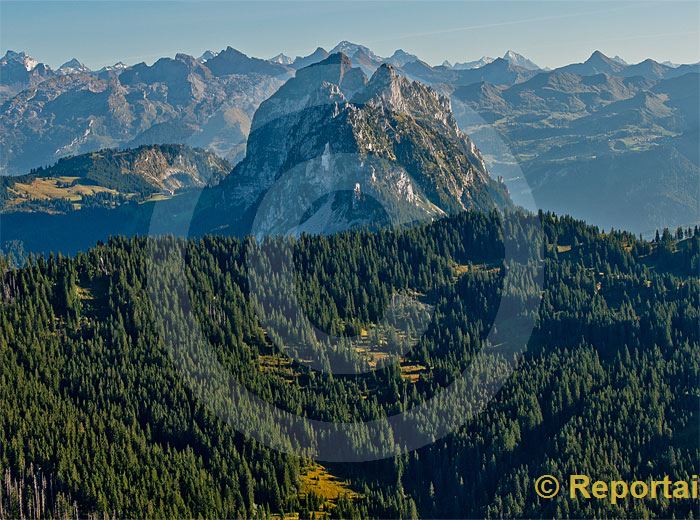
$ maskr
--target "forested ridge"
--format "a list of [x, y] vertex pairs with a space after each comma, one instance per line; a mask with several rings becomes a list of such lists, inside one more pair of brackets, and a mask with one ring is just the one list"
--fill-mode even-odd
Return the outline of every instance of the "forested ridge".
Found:
[[166, 197], [178, 192], [206, 185], [215, 185], [231, 171], [231, 164], [208, 151], [179, 144], [160, 144], [128, 149], [108, 149], [62, 158], [51, 166], [32, 169], [29, 173], [17, 176], [0, 176], [0, 209], [3, 213], [12, 212], [30, 212], [67, 213], [86, 208], [111, 208], [130, 202], [143, 202], [156, 195]]
[[[466, 212], [431, 224], [382, 232], [354, 231], [331, 236], [306, 236], [284, 243], [293, 249], [294, 277], [273, 277], [261, 284], [262, 299], [274, 293], [280, 302], [293, 295], [314, 326], [333, 335], [362, 338], [362, 350], [344, 342], [330, 346], [308, 325], [297, 325], [292, 314], [253, 304], [246, 261], [253, 240], [208, 236], [198, 240], [114, 238], [74, 257], [30, 257], [18, 268], [10, 258], [0, 260], [0, 464], [3, 474], [0, 516], [37, 515], [37, 502], [46, 516], [105, 514], [120, 517], [267, 517], [298, 512], [300, 518], [525, 517], [698, 517], [697, 501], [625, 500], [614, 506], [603, 500], [576, 501], [563, 494], [550, 502], [536, 497], [532, 482], [540, 475], [588, 474], [597, 479], [687, 478], [700, 472], [698, 434], [700, 356], [698, 329], [700, 230], [666, 230], [651, 242], [623, 232], [605, 233], [565, 216]], [[453, 382], [480, 350], [505, 348], [486, 339], [501, 298], [527, 303], [536, 292], [531, 340], [515, 371], [487, 406], [456, 431], [421, 449], [370, 463], [320, 463], [345, 486], [339, 496], [329, 497], [309, 458], [280, 452], [242, 435], [202, 395], [169, 343], [206, 341], [208, 352], [239, 382], [261, 398], [298, 415], [329, 421], [373, 420], [409, 409]], [[379, 325], [386, 306], [396, 292], [411, 294], [432, 311], [426, 330], [409, 325], [405, 334]], [[520, 236], [518, 254], [537, 248], [533, 227], [543, 232], [542, 292], [536, 282], [537, 262], [526, 262], [517, 288], [503, 289], [504, 271], [511, 267], [504, 255], [503, 236]], [[365, 373], [336, 375], [310, 369], [300, 360], [313, 353], [324, 366], [338, 362]], [[167, 269], [177, 254], [185, 254], [183, 272]], [[185, 327], [183, 301], [196, 319], [197, 328]], [[167, 283], [180, 273], [187, 295]], [[159, 298], [148, 297], [155, 285]]]

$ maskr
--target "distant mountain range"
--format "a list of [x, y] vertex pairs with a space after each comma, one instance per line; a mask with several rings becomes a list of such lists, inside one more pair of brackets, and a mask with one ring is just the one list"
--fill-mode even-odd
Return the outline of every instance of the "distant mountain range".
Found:
[[[29, 249], [74, 251], [114, 234], [145, 233], [155, 206], [166, 227], [180, 222], [194, 197], [199, 200], [187, 226], [192, 234], [212, 233], [241, 234], [254, 230], [268, 233], [329, 231], [435, 218], [467, 209], [487, 210], [511, 205], [505, 186], [489, 176], [483, 158], [472, 141], [458, 129], [447, 98], [421, 83], [408, 80], [391, 65], [383, 63], [369, 79], [344, 53], [334, 53], [321, 62], [305, 67], [258, 107], [252, 122], [246, 157], [226, 176], [220, 162], [182, 146], [176, 153], [189, 159], [187, 168], [170, 154], [166, 160], [155, 159], [173, 147], [150, 147], [122, 152], [104, 151], [63, 160], [54, 167], [33, 172], [27, 178], [8, 177], [8, 199], [3, 216], [3, 240], [22, 239]], [[48, 188], [57, 189], [90, 186], [93, 191], [116, 191], [125, 196], [120, 203], [90, 204], [89, 209], [60, 207], [29, 214], [31, 191]], [[199, 194], [186, 190], [204, 177], [222, 180]], [[149, 201], [143, 197], [163, 193], [169, 200]], [[143, 168], [156, 162], [160, 165], [156, 170]], [[29, 229], [42, 229], [39, 237]], [[255, 226], [255, 215], [263, 221]]]
[[458, 70], [479, 68], [484, 66], [494, 61], [495, 58], [485, 56], [477, 60], [460, 63], [455, 63], [454, 65], [450, 65], [449, 62], [444, 62], [443, 65], [448, 68], [452, 68]]
[[625, 65], [596, 51], [586, 62], [539, 73], [525, 81], [511, 85], [483, 82], [452, 88], [451, 94], [456, 116], [462, 128], [469, 133], [485, 154], [492, 174], [505, 176], [516, 204], [534, 200], [535, 206], [577, 216], [606, 228], [617, 227], [649, 234], [662, 227], [698, 223], [700, 172], [698, 156], [698, 121], [700, 89], [700, 66], [688, 65], [673, 68], [648, 60], [636, 65]]
[[[92, 72], [74, 57], [55, 71], [24, 53], [8, 51], [0, 61], [0, 171], [5, 174], [27, 174], [30, 169], [49, 166], [62, 157], [109, 148], [134, 148], [143, 145], [177, 143], [204, 148], [235, 164], [251, 153], [254, 140], [248, 140], [256, 109], [292, 77], [340, 52], [365, 76], [370, 77], [384, 64], [391, 64], [393, 73], [430, 86], [451, 99], [456, 121], [483, 152], [492, 176], [504, 176], [516, 203], [533, 202], [538, 207], [572, 213], [602, 226], [618, 226], [645, 232], [660, 226], [697, 221], [698, 129], [697, 110], [699, 65], [662, 64], [649, 59], [633, 65], [595, 51], [587, 61], [545, 71], [527, 58], [510, 50], [501, 58], [483, 57], [478, 61], [432, 66], [400, 48], [388, 57], [381, 57], [365, 46], [343, 40], [329, 52], [320, 47], [309, 55], [292, 58], [282, 54], [268, 60], [250, 57], [230, 47], [220, 51], [207, 51], [198, 58], [182, 54], [150, 64], [125, 65], [121, 63]], [[639, 175], [660, 180], [656, 190], [640, 190]], [[616, 196], [609, 201], [598, 190], [614, 181]]]
[[61, 157], [114, 147], [135, 147], [145, 144], [181, 143], [204, 148], [234, 162], [242, 157], [252, 116], [259, 103], [268, 97], [295, 72], [289, 67], [264, 60], [249, 57], [229, 47], [204, 61], [180, 53], [174, 58], [161, 58], [151, 65], [141, 63], [127, 67], [119, 64], [99, 71], [89, 71], [73, 59], [56, 72], [39, 64], [28, 70], [22, 65], [25, 55], [8, 53], [0, 63], [0, 82], [6, 97], [0, 108], [0, 171], [5, 174], [22, 174], [33, 168], [50, 165]]

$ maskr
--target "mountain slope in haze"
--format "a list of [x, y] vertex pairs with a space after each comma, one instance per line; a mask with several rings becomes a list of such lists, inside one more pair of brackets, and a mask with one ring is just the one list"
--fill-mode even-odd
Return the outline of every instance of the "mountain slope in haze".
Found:
[[493, 84], [510, 86], [533, 77], [537, 72], [513, 64], [502, 58], [498, 58], [478, 68], [460, 69], [450, 68], [443, 66], [433, 67], [422, 61], [411, 62], [401, 67], [401, 71], [410, 78], [432, 85], [444, 85], [452, 88], [486, 81]]
[[564, 72], [568, 72], [584, 76], [594, 75], [604, 73], [613, 75], [620, 72], [627, 67], [618, 61], [608, 57], [599, 51], [594, 51], [590, 57], [584, 63], [571, 64], [554, 70]]
[[321, 61], [327, 58], [329, 54], [326, 50], [319, 46], [316, 50], [307, 56], [303, 57], [298, 55], [294, 60], [291, 66], [295, 69], [300, 69]]
[[2, 211], [30, 211], [63, 212], [88, 206], [95, 207], [112, 207], [128, 201], [142, 201], [153, 195], [168, 196], [186, 189], [216, 184], [231, 171], [231, 164], [202, 149], [193, 149], [183, 145], [151, 145], [127, 150], [105, 150], [61, 159], [54, 165], [47, 168], [39, 168], [26, 175], [11, 177], [0, 177], [0, 198]]
[[235, 74], [258, 74], [274, 76], [288, 76], [290, 71], [286, 64], [278, 63], [271, 63], [270, 61], [257, 58], [252, 58], [237, 50], [229, 46], [215, 56], [206, 61], [206, 66], [214, 76], [220, 77]]
[[615, 55], [612, 59], [617, 62], [623, 65], [628, 65], [627, 61], [618, 55]]
[[641, 76], [648, 79], [660, 79], [668, 77], [671, 75], [675, 75], [674, 68], [659, 63], [651, 59], [647, 59], [637, 64], [629, 65], [622, 71], [622, 75], [627, 77], [634, 76]]
[[659, 68], [650, 60], [628, 66], [596, 53], [585, 63], [540, 73], [528, 80], [509, 87], [482, 83], [456, 88], [451, 95], [460, 127], [470, 134], [487, 156], [491, 172], [509, 179], [512, 196], [517, 203], [534, 202], [537, 207], [569, 213], [606, 228], [624, 226], [628, 229], [648, 234], [661, 227], [693, 224], [698, 221], [700, 170], [698, 146], [700, 74], [691, 72], [675, 77], [677, 69]]
[[526, 165], [525, 173], [537, 198], [553, 211], [566, 211], [590, 222], [599, 223], [607, 229], [611, 228], [631, 230], [651, 236], [667, 222], [674, 226], [688, 225], [698, 221], [698, 191], [700, 184], [700, 167], [680, 152], [671, 143], [658, 145], [652, 149], [623, 153], [592, 154], [574, 161], [549, 161], [536, 162]]
[[405, 51], [402, 49], [397, 49], [391, 56], [383, 60], [385, 64], [386, 63], [394, 66], [395, 67], [401, 67], [406, 64], [410, 62], [418, 60], [418, 57]]
[[[508, 110], [529, 110], [533, 113], [540, 113], [554, 122], [559, 118], [570, 118], [569, 114], [589, 113], [609, 103], [632, 97], [639, 92], [651, 88], [655, 83], [637, 77], [623, 78], [601, 74], [590, 76], [582, 76], [568, 72], [556, 70], [539, 74], [528, 80], [508, 88], [498, 88], [490, 82], [483, 82], [491, 96], [500, 98], [502, 108], [499, 115], [505, 116]], [[462, 101], [478, 102], [474, 84], [454, 90], [453, 96]]]

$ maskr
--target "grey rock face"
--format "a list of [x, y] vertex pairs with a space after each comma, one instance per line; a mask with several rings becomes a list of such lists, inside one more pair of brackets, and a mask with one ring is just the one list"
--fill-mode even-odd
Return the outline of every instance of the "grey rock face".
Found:
[[40, 63], [35, 59], [24, 52], [16, 52], [9, 49], [4, 56], [0, 59], [0, 103], [2, 103], [24, 89], [41, 82], [55, 74], [47, 65]]
[[[482, 157], [470, 139], [460, 131], [452, 114], [449, 99], [422, 84], [408, 80], [389, 65], [380, 66], [370, 80], [341, 52], [302, 70], [262, 104], [254, 116], [246, 157], [219, 186], [226, 203], [237, 208], [255, 207], [257, 232], [319, 231], [323, 225], [332, 230], [354, 225], [368, 225], [382, 212], [393, 223], [425, 219], [468, 208], [486, 209], [507, 201], [507, 193], [488, 176]], [[367, 203], [366, 214], [357, 209]], [[490, 198], [496, 193], [497, 204]]]

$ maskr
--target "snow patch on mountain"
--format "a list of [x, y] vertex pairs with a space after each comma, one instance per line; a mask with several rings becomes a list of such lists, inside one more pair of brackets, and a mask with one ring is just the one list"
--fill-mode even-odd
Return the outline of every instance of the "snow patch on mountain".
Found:
[[23, 64], [27, 72], [31, 71], [39, 65], [39, 61], [25, 53], [24, 51], [16, 52], [8, 49], [4, 57], [1, 61], [5, 63], [8, 63], [12, 61]]
[[456, 70], [467, 70], [482, 67], [491, 63], [496, 59], [488, 56], [483, 56], [477, 60], [460, 63], [456, 63], [451, 67]]
[[90, 69], [75, 58], [71, 59], [60, 66], [56, 71], [60, 74], [70, 74], [90, 72]]
[[286, 65], [290, 65], [292, 64], [294, 60], [290, 57], [282, 53], [279, 54], [269, 59], [270, 62], [275, 63]]
[[518, 66], [524, 68], [528, 70], [538, 70], [542, 67], [540, 67], [532, 61], [524, 56], [515, 52], [511, 50], [509, 50], [504, 54], [503, 59], [507, 61], [513, 65]]

